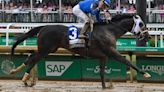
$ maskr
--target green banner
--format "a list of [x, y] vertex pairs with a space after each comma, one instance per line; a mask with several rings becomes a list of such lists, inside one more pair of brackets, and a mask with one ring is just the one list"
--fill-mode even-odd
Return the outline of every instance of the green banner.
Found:
[[8, 55], [0, 55], [0, 69], [1, 67], [0, 74], [1, 79], [2, 77], [5, 78], [19, 78], [23, 76], [25, 72], [25, 69], [24, 69], [20, 72], [13, 75], [11, 75], [9, 74], [10, 70], [17, 67], [22, 64], [25, 60], [27, 56], [21, 55], [22, 56], [19, 55], [13, 56], [11, 60], [11, 57]]
[[31, 38], [28, 38], [26, 41], [26, 45], [32, 46], [36, 46], [37, 42], [37, 38], [35, 37]]
[[[116, 45], [118, 46], [116, 47], [136, 47], [136, 39], [134, 38], [119, 38], [117, 41]], [[29, 38], [26, 40], [26, 44], [27, 46], [30, 45], [31, 46], [36, 45], [37, 41], [37, 37], [31, 37], [33, 38]], [[4, 36], [0, 36], [0, 45], [6, 45], [6, 37]], [[15, 37], [9, 37], [9, 42], [8, 40], [9, 45], [12, 45], [14, 41], [15, 43], [15, 39], [18, 39]], [[152, 47], [150, 46], [150, 42], [151, 41], [147, 42], [147, 47]], [[158, 41], [158, 47], [160, 47], [160, 41]], [[23, 44], [22, 42], [21, 44]], [[164, 43], [163, 44], [164, 46]]]
[[136, 40], [133, 38], [119, 38], [117, 41], [116, 45], [120, 47], [128, 46], [133, 47], [137, 46], [136, 45]]
[[[38, 67], [38, 74], [39, 78], [54, 79], [78, 79], [82, 80], [89, 79], [99, 79], [100, 77], [99, 70], [99, 63], [96, 59], [86, 58], [85, 59], [80, 57], [64, 56], [49, 56], [46, 58], [42, 60], [45, 62], [39, 62]], [[124, 80], [126, 80], [126, 66], [123, 64], [118, 62], [111, 59], [107, 64], [105, 72], [106, 72], [105, 77], [106, 75], [106, 79]]]
[[[6, 38], [4, 37], [0, 37], [0, 45], [6, 45]], [[10, 37], [8, 43], [8, 45], [12, 45], [15, 40], [15, 38], [14, 37]]]
[[164, 52], [164, 48], [156, 47], [117, 47], [117, 50], [122, 51], [133, 51], [146, 52]]
[[[110, 59], [107, 63], [105, 67], [105, 79], [109, 79], [120, 80], [125, 80], [126, 78], [126, 66], [124, 64], [120, 63], [119, 62], [112, 59]], [[100, 79], [100, 70], [99, 61], [95, 59], [83, 59], [82, 62], [82, 78], [85, 79]]]
[[[26, 41], [26, 45], [29, 46], [27, 45], [32, 46], [36, 46], [37, 40], [37, 38], [35, 37], [31, 38], [28, 38]], [[0, 45], [6, 45], [6, 38], [4, 37], [0, 37]], [[15, 41], [16, 37], [10, 37], [8, 43], [9, 45], [13, 45], [13, 44]], [[18, 45], [20, 45], [24, 44], [22, 43], [20, 44]]]
[[[136, 42], [134, 38], [121, 38], [117, 40], [117, 46], [136, 46]], [[35, 37], [31, 37], [33, 38], [28, 38], [26, 41], [26, 45], [36, 45], [37, 41], [37, 38]], [[0, 45], [5, 45], [6, 43], [6, 37], [0, 37]], [[9, 45], [12, 45], [16, 38], [17, 37], [9, 37]]]
[[80, 61], [78, 57], [66, 56], [49, 56], [44, 59], [43, 60], [43, 61], [38, 63], [38, 74], [39, 78], [55, 79], [81, 79], [81, 65]]
[[142, 78], [144, 77], [140, 74], [137, 74], [137, 80], [141, 80], [152, 81], [161, 81], [159, 82], [164, 81], [164, 58], [160, 57], [137, 57], [137, 62], [136, 62], [138, 67], [143, 70], [151, 74], [151, 78]]

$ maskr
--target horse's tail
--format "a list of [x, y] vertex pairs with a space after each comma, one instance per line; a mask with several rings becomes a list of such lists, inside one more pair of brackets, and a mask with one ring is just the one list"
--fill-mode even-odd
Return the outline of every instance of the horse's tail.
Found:
[[11, 56], [14, 55], [14, 51], [18, 44], [19, 44], [25, 40], [26, 39], [30, 37], [34, 37], [33, 36], [38, 34], [36, 33], [39, 33], [41, 28], [45, 27], [44, 26], [41, 26], [33, 28], [31, 30], [19, 37], [18, 37], [16, 41], [13, 45], [11, 51]]

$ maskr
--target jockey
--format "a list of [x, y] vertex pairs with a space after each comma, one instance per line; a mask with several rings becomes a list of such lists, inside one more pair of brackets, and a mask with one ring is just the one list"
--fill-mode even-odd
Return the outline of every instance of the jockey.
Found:
[[102, 22], [102, 20], [99, 15], [100, 14], [100, 10], [103, 10], [109, 7], [110, 1], [111, 0], [85, 0], [80, 2], [75, 6], [73, 8], [73, 14], [77, 16], [79, 18], [83, 19], [85, 23], [85, 24], [81, 31], [80, 32], [80, 36], [78, 37], [82, 38], [86, 38], [85, 37], [84, 33], [86, 32], [90, 25], [91, 29], [91, 32], [93, 27], [93, 22], [92, 20], [87, 14], [95, 15], [98, 22]]

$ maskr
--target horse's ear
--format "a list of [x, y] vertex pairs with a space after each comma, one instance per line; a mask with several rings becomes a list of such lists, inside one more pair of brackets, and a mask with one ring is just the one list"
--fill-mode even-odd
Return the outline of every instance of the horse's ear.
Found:
[[139, 15], [135, 15], [134, 17], [135, 19], [139, 19], [141, 17]]

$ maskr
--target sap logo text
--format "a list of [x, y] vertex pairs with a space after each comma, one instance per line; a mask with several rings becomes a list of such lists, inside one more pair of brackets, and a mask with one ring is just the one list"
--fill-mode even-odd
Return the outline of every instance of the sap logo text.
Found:
[[68, 61], [70, 62], [66, 61], [46, 61], [45, 68], [46, 66], [46, 76], [62, 76], [66, 70], [70, 67], [73, 62]]

